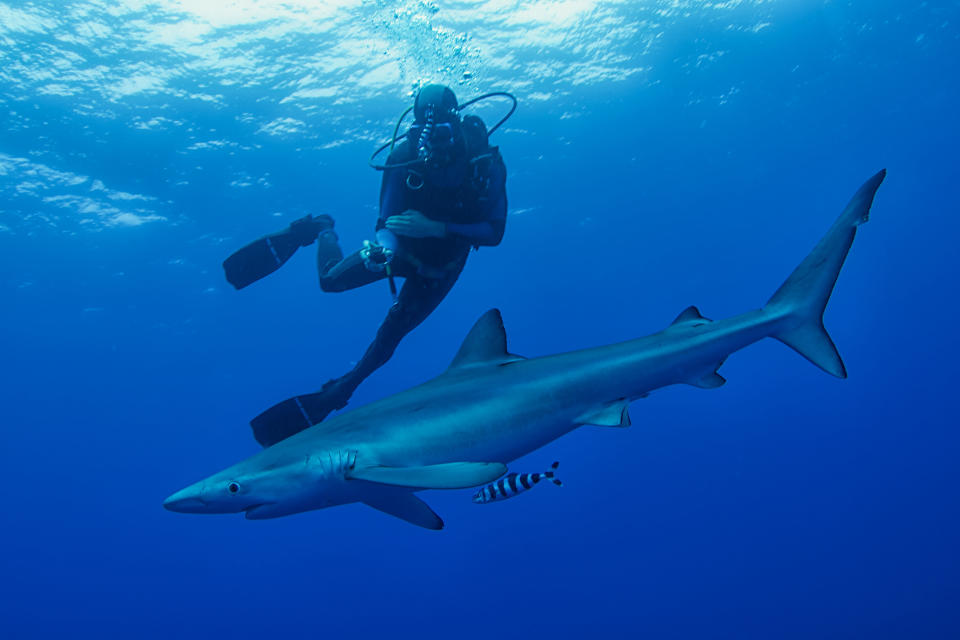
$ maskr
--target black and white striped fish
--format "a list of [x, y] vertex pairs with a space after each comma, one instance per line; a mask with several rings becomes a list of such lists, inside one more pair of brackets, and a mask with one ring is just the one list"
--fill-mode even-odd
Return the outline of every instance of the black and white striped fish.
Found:
[[548, 479], [558, 486], [562, 486], [562, 482], [555, 476], [555, 472], [560, 462], [554, 462], [548, 471], [541, 473], [533, 473], [523, 474], [511, 473], [479, 490], [473, 497], [473, 502], [483, 504], [512, 497], [531, 488], [544, 479]]

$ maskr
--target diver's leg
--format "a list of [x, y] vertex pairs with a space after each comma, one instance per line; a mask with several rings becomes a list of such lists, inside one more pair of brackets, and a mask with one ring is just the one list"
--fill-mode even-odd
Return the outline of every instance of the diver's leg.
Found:
[[403, 337], [425, 319], [441, 302], [455, 283], [463, 266], [463, 262], [440, 279], [429, 279], [410, 273], [407, 277], [396, 303], [391, 307], [374, 340], [359, 363], [344, 376], [328, 381], [320, 391], [292, 397], [273, 406], [254, 418], [251, 423], [258, 441], [267, 446], [324, 420], [329, 413], [346, 405], [353, 392], [364, 379], [388, 360]]
[[441, 278], [427, 278], [417, 275], [407, 278], [395, 303], [391, 306], [374, 339], [357, 365], [348, 373], [325, 384], [322, 391], [328, 397], [334, 409], [339, 409], [346, 405], [349, 398], [361, 382], [389, 360], [402, 339], [426, 319], [447, 295], [458, 278], [463, 266], [463, 261]]
[[[346, 399], [342, 402], [323, 391], [291, 397], [270, 407], [250, 421], [256, 438], [263, 446], [269, 446], [322, 421], [332, 411], [345, 405]], [[324, 243], [318, 251], [318, 268], [320, 284], [324, 291], [341, 291], [361, 286], [385, 277], [384, 273], [372, 272], [366, 268], [359, 251], [343, 258], [336, 240], [336, 236], [328, 237], [321, 233], [320, 242]]]

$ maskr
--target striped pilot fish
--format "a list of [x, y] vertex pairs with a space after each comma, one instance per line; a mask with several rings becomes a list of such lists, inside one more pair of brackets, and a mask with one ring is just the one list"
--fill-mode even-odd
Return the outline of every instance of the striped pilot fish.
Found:
[[560, 462], [554, 462], [548, 471], [540, 473], [531, 473], [523, 474], [511, 473], [479, 490], [473, 497], [473, 503], [484, 504], [495, 501], [507, 499], [530, 489], [542, 480], [548, 479], [558, 486], [562, 486], [562, 482], [556, 477], [555, 472]]

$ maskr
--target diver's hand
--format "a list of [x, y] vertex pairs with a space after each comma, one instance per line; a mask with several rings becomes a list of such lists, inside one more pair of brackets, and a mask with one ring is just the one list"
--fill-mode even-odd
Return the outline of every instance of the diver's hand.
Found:
[[402, 213], [388, 218], [385, 222], [385, 227], [397, 235], [416, 238], [442, 237], [446, 235], [446, 223], [431, 220], [417, 210], [407, 210]]
[[359, 254], [366, 268], [370, 271], [378, 273], [385, 271], [387, 267], [392, 261], [394, 254], [392, 250], [370, 241], [365, 240]]

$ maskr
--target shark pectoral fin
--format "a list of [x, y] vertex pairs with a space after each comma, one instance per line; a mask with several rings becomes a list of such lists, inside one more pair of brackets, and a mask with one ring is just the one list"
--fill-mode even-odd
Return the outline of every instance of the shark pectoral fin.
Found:
[[710, 389], [717, 388], [726, 383], [726, 379], [716, 372], [712, 372], [704, 376], [688, 383], [693, 386], [704, 389]]
[[395, 492], [384, 493], [377, 492], [364, 497], [363, 503], [377, 510], [423, 528], [434, 530], [441, 530], [444, 526], [444, 522], [428, 505], [412, 493], [397, 491]]
[[575, 420], [576, 423], [586, 425], [618, 427], [627, 427], [631, 425], [631, 420], [628, 412], [629, 404], [629, 400], [621, 399], [598, 410], [591, 410], [583, 414]]
[[371, 466], [351, 469], [347, 473], [348, 478], [395, 486], [422, 489], [459, 489], [472, 487], [488, 483], [506, 473], [508, 467], [501, 463], [477, 462], [455, 462], [426, 466], [406, 467]]

